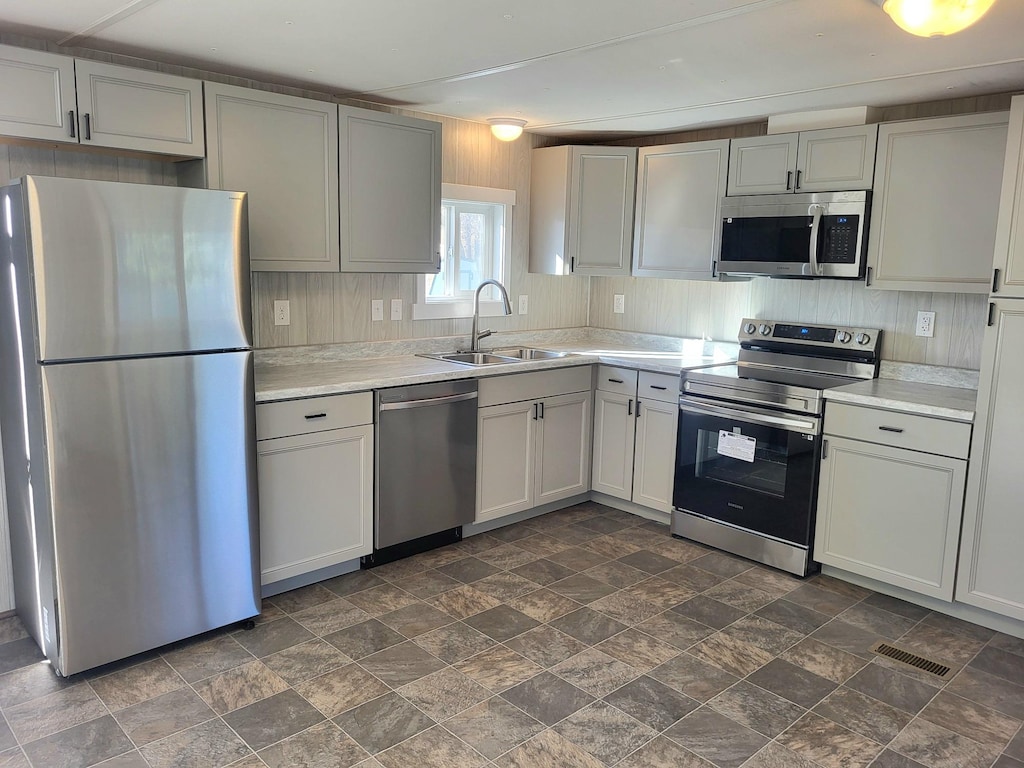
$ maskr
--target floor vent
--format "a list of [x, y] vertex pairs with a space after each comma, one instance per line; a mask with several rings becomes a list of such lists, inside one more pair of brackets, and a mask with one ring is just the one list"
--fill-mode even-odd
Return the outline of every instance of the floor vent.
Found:
[[951, 675], [952, 670], [950, 666], [944, 664], [894, 646], [883, 641], [879, 641], [870, 650], [879, 655], [884, 656], [904, 665], [923, 671], [942, 679], [948, 679]]

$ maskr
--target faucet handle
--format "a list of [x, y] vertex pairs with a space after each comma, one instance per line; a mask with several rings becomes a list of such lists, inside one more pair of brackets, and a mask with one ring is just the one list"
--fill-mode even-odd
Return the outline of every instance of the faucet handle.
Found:
[[478, 340], [492, 335], [493, 331], [488, 329], [487, 330], [479, 331], [477, 335]]

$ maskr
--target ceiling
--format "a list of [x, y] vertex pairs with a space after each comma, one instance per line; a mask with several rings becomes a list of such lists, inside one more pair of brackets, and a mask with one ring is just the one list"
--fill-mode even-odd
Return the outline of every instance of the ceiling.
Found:
[[764, 119], [769, 115], [846, 106], [882, 106], [1024, 89], [1024, 1], [1002, 0], [975, 26], [949, 38], [921, 39], [899, 30], [872, 0], [547, 0], [233, 0], [21, 0], [0, 4], [0, 30], [27, 34], [61, 44], [127, 54], [276, 82], [433, 113], [477, 120], [507, 115], [528, 121], [528, 130], [549, 135], [612, 135], [645, 134]]

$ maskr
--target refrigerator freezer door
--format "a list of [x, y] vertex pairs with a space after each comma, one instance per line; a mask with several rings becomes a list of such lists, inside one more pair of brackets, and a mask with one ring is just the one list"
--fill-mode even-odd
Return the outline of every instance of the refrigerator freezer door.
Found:
[[38, 321], [38, 359], [46, 362], [245, 348], [252, 346], [247, 210], [244, 193], [30, 176], [24, 178], [24, 209], [29, 228], [30, 267], [35, 287], [35, 310]]
[[59, 659], [52, 659], [65, 676], [256, 615], [260, 609], [252, 351], [81, 363], [43, 366], [42, 376], [52, 508]]

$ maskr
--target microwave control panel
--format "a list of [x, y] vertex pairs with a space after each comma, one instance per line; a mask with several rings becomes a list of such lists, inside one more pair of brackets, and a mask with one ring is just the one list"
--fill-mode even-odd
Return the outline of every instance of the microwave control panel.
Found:
[[833, 215], [824, 217], [823, 221], [824, 237], [824, 245], [819, 261], [823, 263], [850, 264], [855, 263], [857, 258], [858, 230], [860, 217], [856, 215]]

